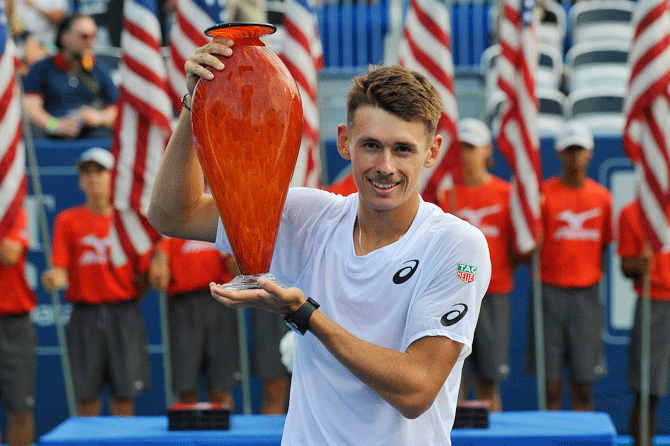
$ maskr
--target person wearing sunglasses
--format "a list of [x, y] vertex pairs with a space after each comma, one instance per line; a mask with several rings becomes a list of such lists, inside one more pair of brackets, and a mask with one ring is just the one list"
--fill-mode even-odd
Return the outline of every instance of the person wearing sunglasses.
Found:
[[55, 138], [110, 138], [117, 113], [116, 103], [118, 96], [117, 88], [112, 79], [109, 67], [94, 57], [93, 49], [95, 44], [97, 27], [94, 20], [89, 16], [76, 13], [67, 17], [60, 23], [55, 43], [59, 53], [33, 64], [24, 80], [25, 97], [24, 106], [37, 137], [43, 136]]

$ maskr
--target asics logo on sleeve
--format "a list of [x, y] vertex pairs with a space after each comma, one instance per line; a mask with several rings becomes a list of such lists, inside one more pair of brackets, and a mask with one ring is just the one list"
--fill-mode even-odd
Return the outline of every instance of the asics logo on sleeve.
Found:
[[468, 308], [467, 304], [458, 303], [454, 305], [455, 308], [446, 313], [440, 320], [441, 324], [446, 327], [453, 325], [461, 320], [467, 314]]
[[413, 259], [415, 260], [410, 260], [403, 263], [404, 264], [411, 264], [404, 267], [397, 271], [393, 277], [393, 282], [396, 284], [401, 284], [405, 282], [410, 279], [415, 272], [419, 264], [419, 260]]

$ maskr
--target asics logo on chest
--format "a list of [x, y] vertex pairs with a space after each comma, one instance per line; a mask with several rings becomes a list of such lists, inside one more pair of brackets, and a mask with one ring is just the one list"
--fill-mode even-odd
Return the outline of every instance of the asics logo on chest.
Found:
[[410, 260], [403, 263], [408, 265], [402, 268], [394, 274], [393, 279], [394, 284], [401, 284], [407, 281], [413, 276], [417, 269], [419, 264], [419, 260], [413, 259], [415, 260]]

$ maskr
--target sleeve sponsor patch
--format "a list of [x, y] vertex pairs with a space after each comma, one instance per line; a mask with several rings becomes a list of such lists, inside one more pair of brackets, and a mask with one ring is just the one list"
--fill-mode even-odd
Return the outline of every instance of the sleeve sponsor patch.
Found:
[[462, 280], [466, 284], [474, 281], [477, 270], [477, 266], [467, 264], [463, 263], [458, 263], [457, 270], [457, 277]]

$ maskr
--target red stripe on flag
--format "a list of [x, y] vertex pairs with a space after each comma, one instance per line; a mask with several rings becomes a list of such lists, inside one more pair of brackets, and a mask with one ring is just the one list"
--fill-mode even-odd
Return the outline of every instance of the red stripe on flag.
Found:
[[[441, 26], [434, 21], [431, 16], [425, 13], [416, 0], [412, 0], [412, 6], [414, 13], [422, 26], [437, 40], [445, 45], [447, 51], [451, 52], [450, 37]], [[408, 29], [405, 29], [405, 33], [407, 33]]]

